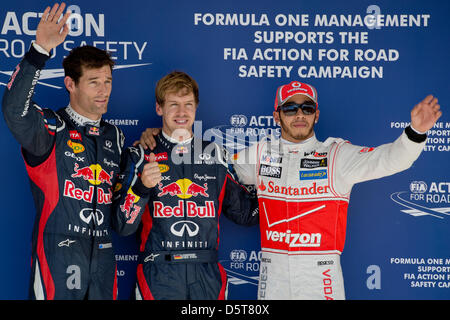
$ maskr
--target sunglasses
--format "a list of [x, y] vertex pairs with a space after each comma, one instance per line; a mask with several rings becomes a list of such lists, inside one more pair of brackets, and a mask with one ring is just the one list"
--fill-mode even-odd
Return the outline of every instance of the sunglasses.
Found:
[[290, 103], [285, 104], [279, 107], [278, 110], [280, 110], [287, 116], [292, 116], [296, 115], [299, 109], [301, 109], [304, 115], [311, 115], [315, 113], [316, 111], [316, 106], [314, 103], [310, 102], [306, 102], [302, 104]]

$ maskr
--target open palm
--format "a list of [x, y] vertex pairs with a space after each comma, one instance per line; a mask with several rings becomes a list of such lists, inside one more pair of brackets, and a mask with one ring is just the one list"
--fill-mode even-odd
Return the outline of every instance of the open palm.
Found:
[[428, 96], [414, 107], [411, 112], [411, 126], [418, 131], [426, 133], [427, 131], [431, 129], [442, 114], [437, 98], [433, 97], [432, 95], [428, 95]]
[[62, 14], [65, 8], [65, 3], [61, 3], [61, 5], [55, 4], [50, 11], [50, 7], [47, 7], [44, 12], [41, 19], [36, 32], [36, 43], [44, 49], [49, 52], [63, 42], [69, 32], [69, 28], [66, 23], [71, 13], [68, 10], [59, 22], [58, 21]]

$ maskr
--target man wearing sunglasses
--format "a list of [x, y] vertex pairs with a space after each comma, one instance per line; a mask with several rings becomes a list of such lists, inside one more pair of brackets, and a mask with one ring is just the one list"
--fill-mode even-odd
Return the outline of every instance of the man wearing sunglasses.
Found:
[[[442, 113], [436, 98], [429, 95], [411, 110], [411, 124], [394, 142], [374, 148], [355, 146], [342, 139], [330, 137], [322, 143], [315, 138], [314, 127], [319, 119], [317, 92], [311, 85], [295, 81], [288, 84], [280, 86], [277, 90], [273, 115], [274, 119], [281, 127], [281, 137], [264, 139], [235, 155], [234, 169], [241, 184], [257, 186], [260, 216], [261, 244], [262, 249], [258, 299], [345, 299], [345, 293], [340, 258], [345, 242], [347, 208], [352, 187], [356, 183], [383, 177], [408, 169], [419, 156], [425, 145], [427, 131], [432, 128]], [[152, 148], [156, 145], [154, 137], [159, 129], [147, 129], [141, 136], [140, 144]]]
[[442, 114], [436, 98], [430, 95], [415, 106], [411, 113], [411, 123], [396, 141], [374, 148], [355, 146], [342, 139], [329, 138], [324, 142], [317, 141], [313, 128], [319, 118], [317, 92], [311, 85], [293, 81], [278, 88], [275, 101], [274, 120], [281, 125], [281, 138], [265, 139], [238, 153], [234, 168], [241, 183], [257, 186], [260, 215], [261, 243], [262, 250], [258, 299], [345, 299], [345, 294], [340, 259], [345, 240], [347, 210], [352, 186], [356, 183], [391, 175], [409, 168], [424, 148], [427, 132]]
[[281, 125], [282, 138], [294, 143], [301, 142], [313, 136], [314, 134], [314, 125], [318, 120], [320, 112], [317, 107], [317, 92], [313, 87], [299, 82], [294, 81], [286, 86], [282, 86], [278, 89], [275, 104], [275, 111], [273, 112], [273, 116], [276, 122]]

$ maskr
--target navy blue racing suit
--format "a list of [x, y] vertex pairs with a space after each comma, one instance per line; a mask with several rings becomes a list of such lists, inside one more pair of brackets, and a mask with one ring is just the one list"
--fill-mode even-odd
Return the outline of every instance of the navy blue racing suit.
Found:
[[40, 53], [32, 46], [15, 70], [4, 93], [2, 111], [7, 124], [16, 139], [21, 145], [26, 168], [30, 179], [31, 189], [36, 209], [36, 216], [32, 236], [32, 265], [30, 287], [30, 299], [117, 299], [117, 287], [116, 264], [112, 245], [111, 220], [112, 187], [119, 171], [120, 156], [124, 140], [122, 132], [116, 127], [102, 120], [98, 123], [88, 124], [69, 106], [56, 111], [41, 108], [31, 100], [41, 71], [48, 57], [44, 54]]
[[194, 138], [182, 144], [176, 144], [162, 133], [156, 137], [157, 147], [152, 151], [155, 155], [162, 175], [161, 183], [152, 188], [145, 187], [140, 178], [144, 165], [148, 162], [151, 151], [132, 147], [123, 152], [121, 166], [121, 174], [116, 187], [113, 204], [116, 214], [117, 230], [123, 235], [128, 235], [136, 231], [141, 224], [140, 237], [141, 241], [137, 275], [136, 299], [168, 299], [172, 300], [197, 299], [226, 299], [227, 279], [225, 269], [218, 263], [219, 233], [219, 217], [223, 214], [236, 223], [244, 225], [256, 225], [259, 221], [257, 198], [237, 182], [227, 168], [225, 151], [215, 144]]

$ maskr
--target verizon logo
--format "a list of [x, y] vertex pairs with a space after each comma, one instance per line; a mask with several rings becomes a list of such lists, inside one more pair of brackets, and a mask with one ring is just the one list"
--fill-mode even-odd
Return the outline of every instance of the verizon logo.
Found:
[[286, 232], [280, 232], [276, 231], [266, 230], [266, 234], [267, 240], [275, 242], [285, 243], [289, 244], [289, 247], [319, 247], [321, 244], [321, 233], [291, 233], [291, 230], [287, 230]]

